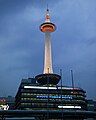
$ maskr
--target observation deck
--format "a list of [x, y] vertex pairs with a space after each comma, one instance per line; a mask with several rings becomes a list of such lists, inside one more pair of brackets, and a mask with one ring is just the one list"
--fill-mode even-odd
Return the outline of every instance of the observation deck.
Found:
[[35, 77], [38, 83], [42, 85], [46, 85], [44, 84], [51, 85], [49, 84], [53, 85], [57, 85], [59, 82], [61, 78], [61, 76], [57, 74], [40, 74]]
[[53, 32], [57, 29], [56, 28], [55, 24], [54, 24], [50, 22], [47, 22], [40, 25], [40, 29], [42, 32], [51, 31], [49, 32]]

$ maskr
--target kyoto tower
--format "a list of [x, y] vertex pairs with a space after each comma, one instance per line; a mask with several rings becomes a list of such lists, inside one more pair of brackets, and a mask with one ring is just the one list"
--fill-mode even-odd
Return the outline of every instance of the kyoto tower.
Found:
[[52, 31], [53, 33], [56, 29], [55, 23], [54, 25], [51, 21], [50, 23], [49, 9], [47, 7], [46, 16], [45, 22], [40, 25], [40, 30], [45, 33], [45, 49], [44, 64], [44, 70], [43, 74], [37, 75], [36, 78], [38, 83], [43, 84], [56, 84], [54, 85], [58, 84], [59, 81], [61, 77], [60, 75], [56, 74], [53, 73], [52, 62], [52, 58], [51, 43], [51, 36], [50, 35]]

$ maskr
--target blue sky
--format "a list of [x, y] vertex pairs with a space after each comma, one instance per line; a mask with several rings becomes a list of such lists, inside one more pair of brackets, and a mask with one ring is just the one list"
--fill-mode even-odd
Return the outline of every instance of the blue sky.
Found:
[[43, 66], [45, 35], [39, 29], [40, 24], [44, 23], [47, 3], [49, 6], [50, 14], [51, 18], [51, 22], [55, 23], [57, 28], [55, 32], [51, 34], [52, 47], [53, 61], [53, 65], [54, 73], [59, 73], [60, 69], [62, 69], [63, 85], [67, 86], [71, 86], [71, 79], [70, 70], [72, 69], [74, 74], [74, 78], [75, 86], [83, 88], [87, 92], [86, 94], [88, 99], [92, 99], [96, 100], [96, 92], [95, 94], [96, 88], [96, 0], [0, 0], [0, 96], [4, 96], [11, 95], [15, 96], [16, 93], [22, 78], [34, 77], [38, 74], [43, 73]]

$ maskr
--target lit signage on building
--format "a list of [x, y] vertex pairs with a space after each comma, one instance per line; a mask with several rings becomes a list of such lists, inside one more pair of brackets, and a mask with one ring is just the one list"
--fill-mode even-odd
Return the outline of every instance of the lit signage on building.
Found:
[[58, 89], [55, 87], [47, 87], [35, 86], [24, 86], [24, 88], [31, 89]]
[[[29, 89], [57, 89], [61, 90], [59, 89], [65, 90], [63, 89], [69, 90], [73, 90], [73, 88], [63, 87], [61, 88], [60, 86], [54, 87], [48, 86], [50, 87], [46, 86], [24, 86], [24, 88]], [[78, 88], [74, 88], [74, 90], [81, 90]]]
[[0, 105], [0, 110], [8, 110], [9, 109], [9, 105]]
[[4, 99], [0, 99], [0, 103], [5, 102], [7, 101]]
[[38, 98], [45, 98], [58, 99], [62, 98], [65, 99], [72, 99], [72, 96], [35, 96]]
[[58, 108], [68, 108], [73, 109], [71, 108], [81, 109], [81, 106], [58, 106]]

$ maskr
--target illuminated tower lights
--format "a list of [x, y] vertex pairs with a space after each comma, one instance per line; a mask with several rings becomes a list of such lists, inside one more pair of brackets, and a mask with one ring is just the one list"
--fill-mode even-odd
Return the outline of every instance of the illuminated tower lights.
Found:
[[40, 30], [45, 33], [45, 49], [44, 64], [44, 73], [43, 71], [44, 74], [37, 75], [36, 78], [38, 83], [43, 84], [58, 84], [59, 81], [61, 77], [57, 74], [53, 74], [52, 62], [52, 58], [51, 43], [51, 35], [50, 37], [51, 32], [54, 32], [56, 28], [55, 24], [54, 24], [50, 22], [49, 10], [47, 7], [46, 16], [45, 22], [40, 25]]

